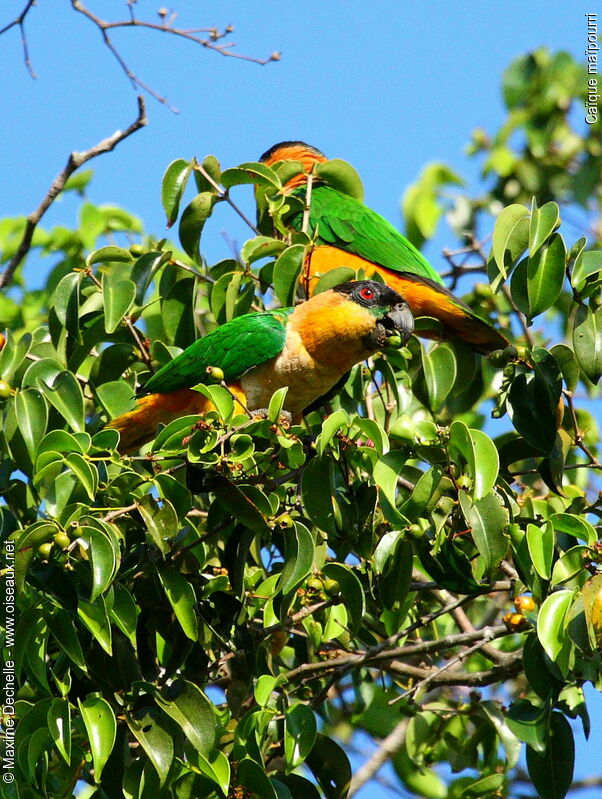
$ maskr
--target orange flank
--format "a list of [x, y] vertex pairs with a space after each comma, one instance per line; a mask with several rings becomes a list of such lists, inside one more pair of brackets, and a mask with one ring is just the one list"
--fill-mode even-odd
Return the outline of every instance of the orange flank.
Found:
[[[122, 453], [128, 453], [134, 451], [155, 436], [158, 424], [166, 424], [185, 415], [203, 415], [215, 407], [202, 393], [187, 388], [172, 392], [160, 394], [150, 394], [137, 400], [136, 406], [133, 410], [118, 417], [107, 424], [107, 428], [117, 429], [120, 434], [120, 442], [118, 450]], [[245, 395], [238, 383], [227, 386], [238, 400], [245, 404]], [[244, 410], [241, 404], [240, 412]]]
[[438, 320], [440, 327], [432, 330], [420, 330], [420, 335], [427, 338], [438, 339], [456, 335], [469, 343], [478, 351], [486, 354], [493, 350], [506, 347], [508, 343], [504, 336], [479, 318], [444, 287], [408, 273], [396, 272], [355, 255], [330, 246], [319, 246], [310, 251], [306, 258], [305, 271], [303, 282], [308, 296], [312, 296], [317, 280], [324, 274], [336, 268], [347, 267], [356, 270], [362, 270], [366, 279], [372, 278], [375, 273], [380, 274], [388, 286], [398, 292], [407, 302], [413, 315], [417, 317], [433, 317]]

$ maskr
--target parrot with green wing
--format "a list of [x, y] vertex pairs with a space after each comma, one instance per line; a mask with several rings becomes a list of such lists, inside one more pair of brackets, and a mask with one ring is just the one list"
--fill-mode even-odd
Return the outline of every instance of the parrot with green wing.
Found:
[[[361, 271], [368, 279], [378, 273], [389, 286], [403, 295], [415, 317], [430, 317], [437, 320], [436, 327], [421, 329], [419, 334], [429, 338], [457, 337], [467, 342], [477, 351], [485, 354], [508, 345], [506, 338], [488, 323], [475, 314], [464, 302], [452, 294], [443, 284], [440, 276], [417, 249], [384, 218], [357, 199], [326, 184], [317, 173], [312, 179], [308, 213], [294, 209], [284, 222], [293, 230], [301, 231], [305, 214], [308, 234], [315, 243], [306, 256], [304, 281], [310, 295], [319, 277], [332, 270], [344, 266]], [[327, 158], [318, 149], [299, 141], [288, 141], [274, 145], [260, 157], [260, 161], [270, 167], [283, 162], [297, 162], [304, 168], [285, 183], [285, 192], [305, 204], [307, 197], [307, 176], [318, 165], [327, 163]]]
[[131, 452], [154, 437], [159, 423], [166, 424], [184, 415], [203, 414], [212, 408], [210, 400], [192, 387], [210, 382], [216, 369], [240, 407], [240, 412], [266, 410], [272, 395], [279, 388], [288, 387], [283, 409], [296, 417], [339, 384], [352, 367], [379, 350], [406, 343], [414, 328], [413, 317], [404, 298], [388, 286], [367, 279], [345, 283], [317, 295], [295, 307], [248, 314], [235, 318], [198, 340], [153, 375], [139, 392], [135, 408], [111, 421], [107, 426], [120, 431], [120, 452]]

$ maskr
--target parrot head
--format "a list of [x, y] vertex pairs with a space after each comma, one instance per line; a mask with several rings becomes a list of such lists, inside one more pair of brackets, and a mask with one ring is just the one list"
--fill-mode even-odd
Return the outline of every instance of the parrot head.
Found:
[[303, 164], [305, 171], [309, 172], [315, 163], [322, 163], [327, 160], [326, 156], [316, 148], [301, 141], [284, 141], [274, 145], [261, 155], [260, 162], [265, 163], [268, 167], [279, 161], [297, 161]]
[[333, 291], [359, 306], [363, 313], [370, 314], [374, 319], [374, 326], [365, 336], [365, 343], [372, 349], [376, 350], [386, 347], [390, 338], [399, 337], [404, 346], [414, 330], [414, 319], [407, 303], [403, 297], [385, 284], [370, 280], [360, 280], [347, 282], [334, 287]]

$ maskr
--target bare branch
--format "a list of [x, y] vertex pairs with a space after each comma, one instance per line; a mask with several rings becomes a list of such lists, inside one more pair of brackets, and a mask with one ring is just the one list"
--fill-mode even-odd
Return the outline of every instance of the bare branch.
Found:
[[[130, 4], [130, 19], [111, 22], [102, 19], [94, 14], [79, 0], [71, 0], [72, 7], [76, 12], [80, 13], [98, 28], [105, 44], [108, 48], [131, 83], [134, 88], [141, 89], [177, 114], [177, 109], [170, 105], [166, 98], [160, 95], [134, 74], [119, 51], [112, 42], [108, 34], [109, 30], [121, 28], [139, 28], [171, 34], [185, 39], [205, 48], [224, 56], [251, 62], [261, 65], [280, 60], [280, 53], [274, 52], [268, 58], [262, 59], [237, 53], [231, 50], [232, 44], [222, 44], [216, 43], [222, 38], [230, 34], [233, 30], [232, 26], [227, 26], [222, 33], [215, 28], [178, 29], [172, 26], [175, 15], [160, 23], [155, 23], [139, 20], [134, 17], [133, 9]], [[204, 31], [210, 35], [207, 39], [194, 34]]]
[[403, 718], [386, 738], [384, 738], [377, 750], [356, 773], [352, 778], [348, 794], [349, 798], [358, 792], [368, 781], [374, 777], [377, 772], [386, 761], [396, 754], [404, 743], [406, 732], [409, 722], [409, 718]]
[[29, 54], [28, 45], [24, 24], [25, 19], [29, 11], [35, 4], [35, 0], [28, 0], [23, 10], [19, 16], [2, 28], [0, 30], [0, 36], [15, 26], [19, 27], [20, 31], [25, 65], [31, 77], [35, 79], [37, 77], [34, 71]]
[[147, 119], [144, 98], [138, 95], [138, 115], [135, 121], [124, 131], [119, 130], [101, 141], [88, 150], [81, 152], [72, 152], [65, 167], [52, 183], [46, 195], [37, 209], [28, 216], [24, 232], [17, 251], [0, 276], [0, 289], [11, 283], [15, 271], [29, 251], [31, 247], [34, 232], [42, 217], [63, 189], [69, 177], [86, 162], [100, 155], [111, 151], [122, 141], [127, 138], [147, 124]]

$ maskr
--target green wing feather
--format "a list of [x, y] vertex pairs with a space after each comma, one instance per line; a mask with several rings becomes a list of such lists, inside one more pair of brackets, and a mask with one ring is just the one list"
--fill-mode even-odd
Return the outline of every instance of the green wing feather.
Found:
[[237, 317], [195, 342], [151, 377], [139, 394], [166, 393], [208, 382], [210, 378], [206, 370], [210, 366], [221, 367], [226, 382], [236, 380], [253, 367], [271, 359], [282, 351], [286, 337], [286, 326], [288, 317], [293, 309], [281, 309], [270, 312], [252, 313]]
[[[356, 255], [398, 273], [409, 273], [442, 284], [442, 279], [418, 250], [383, 217], [359, 201], [326, 185], [316, 185], [312, 191], [309, 221], [309, 231], [312, 236], [317, 232], [317, 243], [333, 246]], [[302, 222], [302, 214], [297, 213], [289, 220], [294, 229], [300, 229]], [[304, 201], [306, 189], [302, 186], [294, 194]]]

